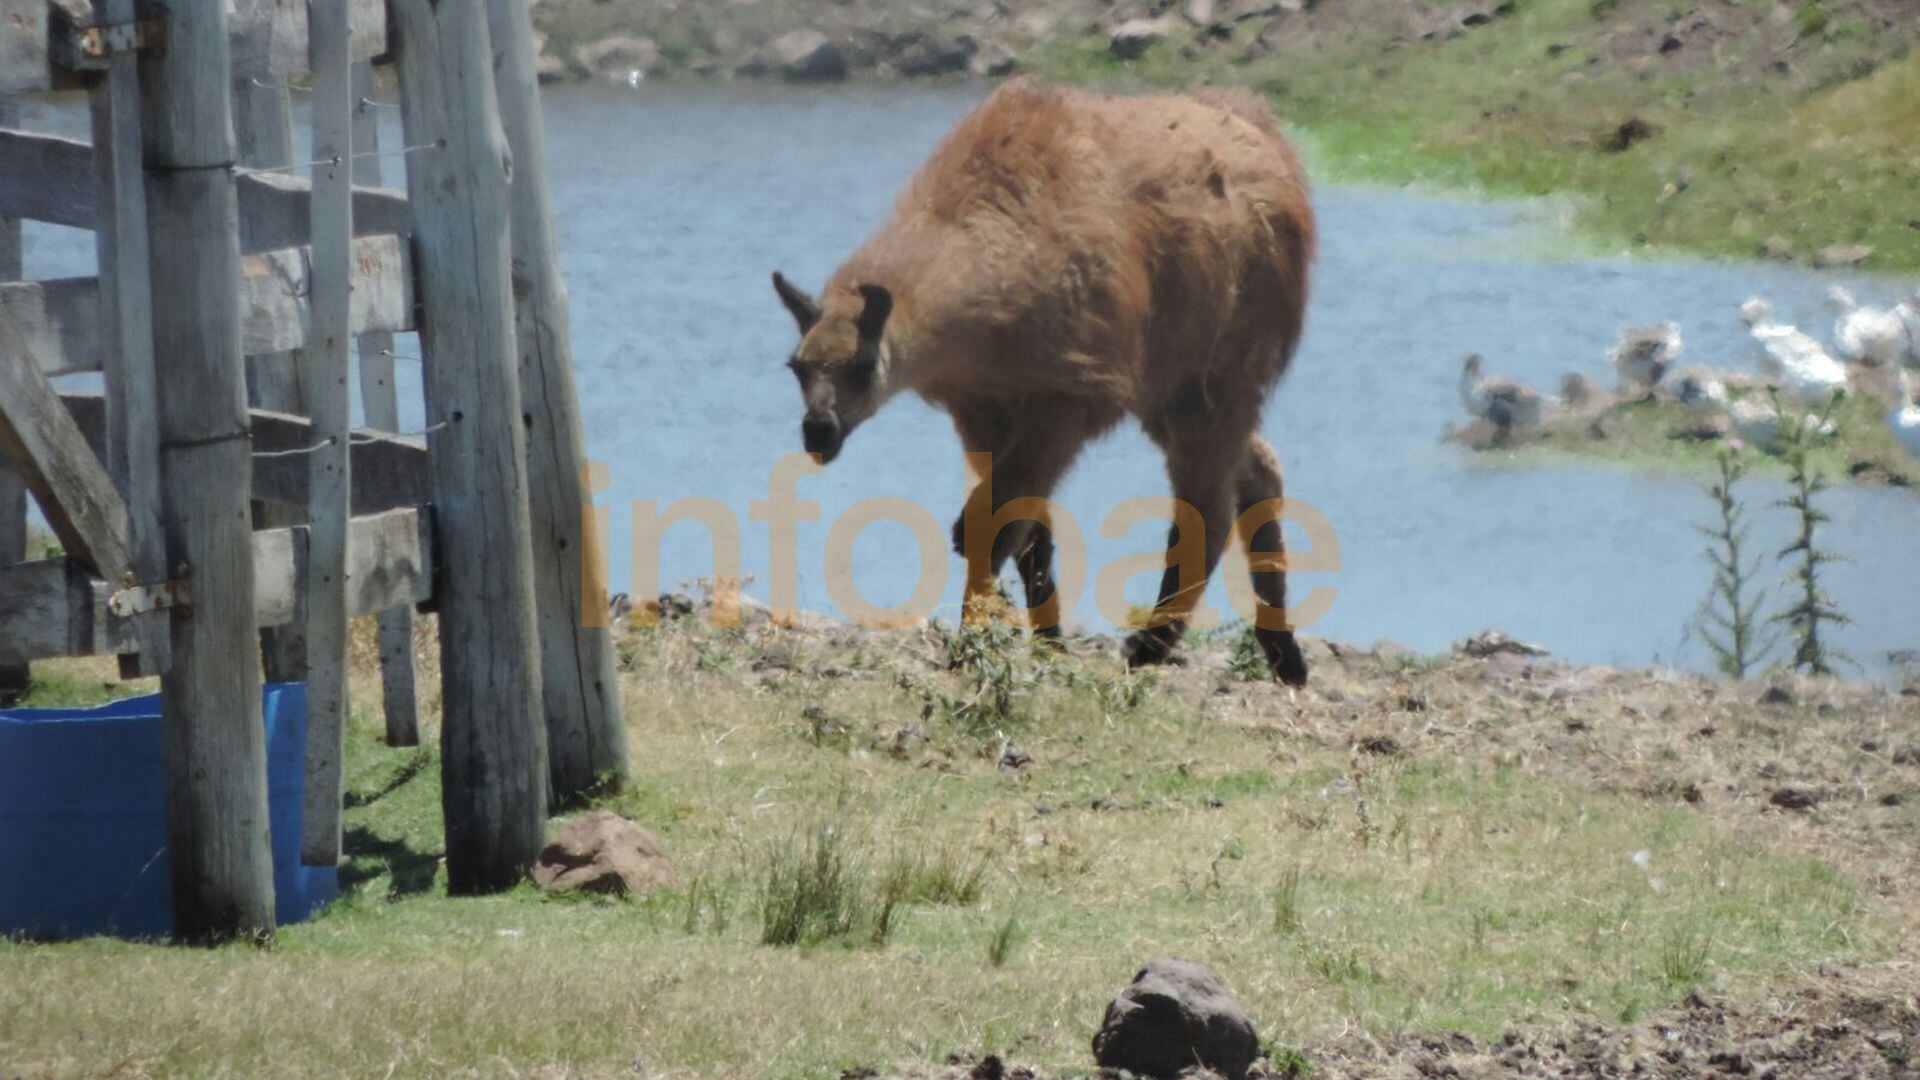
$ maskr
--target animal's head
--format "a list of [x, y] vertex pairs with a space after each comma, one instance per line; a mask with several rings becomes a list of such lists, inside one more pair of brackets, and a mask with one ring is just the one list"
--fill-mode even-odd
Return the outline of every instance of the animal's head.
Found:
[[1827, 292], [1825, 303], [1829, 311], [1837, 315], [1846, 315], [1852, 313], [1858, 306], [1856, 299], [1845, 287], [1838, 285], [1832, 285]]
[[892, 293], [882, 285], [862, 285], [843, 296], [829, 295], [823, 304], [776, 273], [772, 276], [775, 291], [795, 320], [803, 337], [788, 364], [799, 382], [805, 408], [802, 430], [804, 450], [827, 464], [837, 457], [847, 437], [885, 402], [889, 358], [885, 337], [893, 306]]
[[1478, 353], [1469, 353], [1463, 358], [1462, 371], [1464, 379], [1477, 381], [1482, 378], [1484, 371], [1484, 360]]
[[1770, 323], [1773, 315], [1773, 309], [1771, 303], [1762, 298], [1756, 297], [1747, 301], [1741, 308], [1741, 319], [1744, 325], [1750, 328], [1766, 323]]

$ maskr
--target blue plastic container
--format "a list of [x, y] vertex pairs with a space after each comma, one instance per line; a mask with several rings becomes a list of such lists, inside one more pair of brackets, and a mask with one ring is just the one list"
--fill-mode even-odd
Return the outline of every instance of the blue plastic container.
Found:
[[[55, 939], [107, 934], [136, 938], [168, 936], [173, 926], [166, 830], [160, 697], [150, 695], [91, 709], [32, 709], [0, 712], [0, 934]], [[264, 709], [277, 920], [283, 924], [302, 921], [338, 895], [337, 870], [303, 867], [300, 862], [306, 728], [305, 684], [267, 685]]]

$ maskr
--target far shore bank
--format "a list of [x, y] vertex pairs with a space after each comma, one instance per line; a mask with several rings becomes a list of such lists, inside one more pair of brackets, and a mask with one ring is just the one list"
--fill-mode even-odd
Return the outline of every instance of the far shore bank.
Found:
[[993, 80], [1024, 72], [1084, 85], [1179, 88], [1207, 84], [1248, 86], [1266, 94], [1342, 180], [1430, 183], [1500, 195], [1573, 195], [1582, 228], [1607, 244], [1900, 273], [1920, 270], [1920, 85], [1920, 23], [1902, 16], [1899, 0], [1810, 0], [1800, 5], [1655, 2], [1651, 0], [1522, 0], [1395, 4], [1355, 0], [1205, 0], [1007, 5], [940, 0], [908, 6], [853, 0], [782, 0], [700, 6], [656, 0], [549, 0], [537, 8], [544, 79], [758, 79], [797, 83], [885, 80]]

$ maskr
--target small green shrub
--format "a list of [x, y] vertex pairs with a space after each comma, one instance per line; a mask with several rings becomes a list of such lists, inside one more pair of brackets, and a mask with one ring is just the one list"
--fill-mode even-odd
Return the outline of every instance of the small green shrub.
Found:
[[990, 966], [997, 969], [1003, 967], [1019, 950], [1025, 939], [1025, 933], [1018, 921], [1017, 912], [1011, 912], [995, 929], [988, 939], [987, 957]]
[[984, 890], [986, 862], [948, 848], [941, 848], [929, 853], [896, 856], [882, 879], [881, 893], [901, 903], [946, 906], [969, 906], [978, 902]]
[[891, 932], [897, 899], [886, 895], [871, 896], [862, 858], [849, 848], [841, 830], [829, 822], [816, 827], [804, 840], [791, 839], [767, 849], [759, 897], [762, 924], [761, 943], [776, 946], [812, 946], [831, 941], [857, 938], [864, 929], [871, 944], [884, 944]]

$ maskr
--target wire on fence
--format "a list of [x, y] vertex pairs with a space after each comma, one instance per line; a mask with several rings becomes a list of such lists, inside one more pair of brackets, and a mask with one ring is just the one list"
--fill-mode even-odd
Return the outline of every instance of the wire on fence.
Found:
[[[445, 421], [417, 431], [401, 433], [385, 433], [369, 431], [357, 431], [350, 434], [349, 440], [351, 445], [365, 445], [379, 443], [397, 443], [407, 440], [421, 439], [451, 427], [451, 423]], [[307, 456], [337, 445], [337, 440], [331, 437], [305, 448], [277, 451], [256, 451], [251, 455], [257, 459], [280, 459]]]
[[332, 157], [274, 167], [256, 168], [252, 167], [232, 166], [237, 173], [245, 175], [271, 174], [292, 172], [320, 166], [339, 167], [344, 161], [402, 156], [422, 151], [444, 149], [445, 139], [434, 142], [387, 151], [372, 151], [348, 155], [336, 155]]

